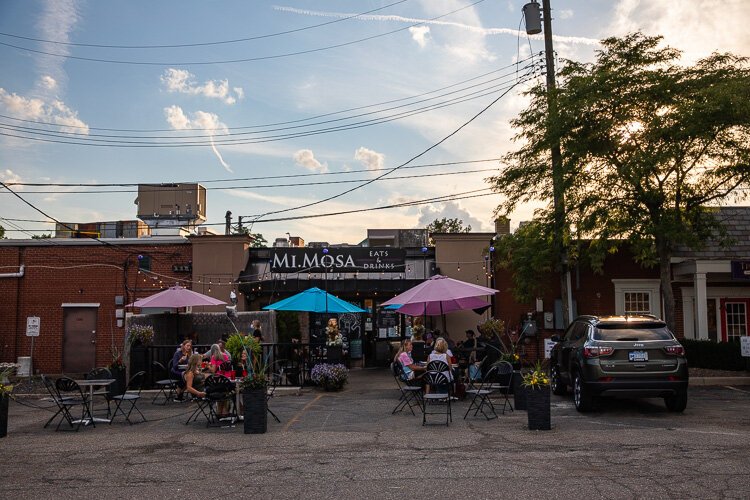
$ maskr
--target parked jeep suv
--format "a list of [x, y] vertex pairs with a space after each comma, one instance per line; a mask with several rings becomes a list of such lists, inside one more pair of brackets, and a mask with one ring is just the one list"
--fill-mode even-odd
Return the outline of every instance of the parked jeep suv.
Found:
[[553, 337], [557, 343], [552, 350], [550, 367], [551, 385], [554, 394], [564, 394], [568, 386], [572, 387], [576, 409], [581, 412], [590, 411], [597, 396], [641, 397], [663, 397], [669, 411], [682, 412], [687, 404], [688, 371], [684, 348], [676, 339], [664, 322], [651, 316], [610, 316], [606, 317], [580, 316], [567, 329], [563, 338]]

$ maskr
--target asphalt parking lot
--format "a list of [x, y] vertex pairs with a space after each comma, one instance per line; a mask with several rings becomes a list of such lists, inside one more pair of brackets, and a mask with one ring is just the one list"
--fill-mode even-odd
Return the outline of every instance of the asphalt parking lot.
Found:
[[661, 400], [607, 401], [591, 414], [577, 414], [570, 398], [552, 396], [552, 431], [527, 431], [525, 411], [515, 411], [490, 421], [480, 418], [462, 419], [469, 401], [455, 403], [452, 426], [421, 426], [421, 417], [405, 413], [390, 415], [398, 394], [386, 370], [353, 370], [350, 383], [341, 394], [308, 389], [299, 394], [290, 391], [271, 400], [271, 406], [282, 422], [270, 421], [267, 435], [244, 435], [241, 427], [207, 428], [200, 423], [184, 425], [191, 403], [154, 406], [146, 394], [139, 405], [149, 422], [130, 426], [121, 421], [75, 432], [60, 432], [41, 428], [51, 413], [29, 406], [41, 403], [31, 398], [11, 403], [8, 436], [0, 441], [3, 492], [5, 498], [200, 498], [229, 496], [271, 498], [402, 498], [406, 497], [441, 498], [460, 496], [479, 498], [748, 498], [750, 489], [750, 386], [690, 387], [688, 408], [682, 415], [667, 412]]

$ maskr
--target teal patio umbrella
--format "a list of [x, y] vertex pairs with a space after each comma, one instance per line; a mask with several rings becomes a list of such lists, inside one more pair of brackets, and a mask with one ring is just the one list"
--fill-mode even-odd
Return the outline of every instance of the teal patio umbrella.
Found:
[[322, 313], [361, 313], [366, 311], [323, 290], [314, 287], [264, 307], [264, 310], [292, 311]]

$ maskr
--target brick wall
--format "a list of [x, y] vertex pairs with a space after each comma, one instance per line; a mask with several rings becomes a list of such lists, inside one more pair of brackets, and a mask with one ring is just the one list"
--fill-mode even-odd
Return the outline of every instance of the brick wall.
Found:
[[[0, 361], [16, 361], [17, 357], [30, 355], [30, 338], [26, 336], [26, 317], [40, 316], [41, 332], [34, 345], [34, 369], [44, 373], [60, 373], [63, 368], [63, 303], [99, 303], [96, 328], [96, 367], [110, 364], [110, 345], [122, 345], [125, 329], [117, 326], [115, 314], [115, 296], [123, 296], [125, 304], [154, 293], [162, 287], [171, 286], [186, 275], [172, 273], [172, 264], [181, 264], [192, 259], [191, 244], [120, 244], [107, 246], [93, 242], [89, 245], [70, 245], [58, 240], [48, 240], [44, 244], [0, 246], [0, 273], [17, 272], [20, 264], [25, 264], [24, 276], [20, 278], [0, 278], [0, 287]], [[138, 255], [151, 256], [151, 271], [162, 276], [162, 283], [138, 273]]]

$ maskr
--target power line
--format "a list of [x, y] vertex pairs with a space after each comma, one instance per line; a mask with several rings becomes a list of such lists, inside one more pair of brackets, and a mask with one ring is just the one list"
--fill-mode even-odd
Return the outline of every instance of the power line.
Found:
[[[277, 184], [234, 186], [219, 186], [206, 189], [216, 191], [219, 190], [252, 189], [280, 188], [310, 186], [346, 184], [366, 181], [368, 179], [349, 179], [342, 180]], [[397, 180], [418, 178], [447, 176], [487, 172], [497, 172], [498, 168], [489, 168], [485, 169], [479, 169], [458, 171], [444, 172], [393, 177], [381, 180]], [[113, 190], [105, 190], [92, 191], [84, 190], [69, 190], [65, 191], [45, 190], [25, 190], [24, 194], [92, 194], [115, 193], [137, 193], [138, 190], [129, 189]], [[157, 189], [149, 192], [161, 191]], [[173, 191], [171, 190], [162, 190], [165, 191]]]
[[418, 158], [424, 155], [458, 133], [489, 109], [521, 82], [519, 81], [504, 92], [453, 131], [435, 143], [388, 172], [384, 173], [373, 179], [337, 194], [317, 201], [290, 208], [268, 212], [260, 215], [252, 221], [254, 223], [259, 221], [262, 217], [306, 208], [327, 202], [345, 195], [368, 185], [407, 165]]
[[[391, 167], [387, 168], [363, 169], [356, 169], [347, 171], [329, 172], [319, 172], [285, 175], [263, 176], [250, 177], [184, 181], [170, 182], [165, 184], [177, 184], [194, 183], [205, 184], [219, 182], [233, 182], [259, 180], [311, 177], [342, 175], [346, 175], [366, 172], [371, 173], [381, 171], [391, 170], [394, 168]], [[129, 187], [138, 186], [142, 184], [160, 184], [158, 183], [146, 183], [142, 182], [132, 183], [38, 183], [16, 182], [4, 182], [9, 186], [35, 186], [40, 187], [44, 186], [67, 187]], [[401, 169], [414, 169], [441, 166], [448, 166], [499, 161], [503, 158], [487, 158], [489, 159], [470, 160], [405, 166]]]
[[[112, 64], [158, 66], [186, 66], [228, 64], [276, 59], [309, 54], [348, 46], [398, 33], [423, 24], [425, 22], [418, 22], [402, 28], [362, 38], [327, 46], [273, 55], [235, 59], [211, 61], [191, 61], [175, 62], [141, 61], [110, 59], [76, 56], [28, 48], [0, 41], [0, 45], [23, 51], [65, 59]], [[486, 0], [476, 0], [475, 2], [442, 15], [427, 20], [428, 22], [438, 20], [474, 6]]]
[[393, 3], [377, 8], [357, 14], [317, 24], [289, 30], [257, 36], [226, 40], [215, 41], [177, 44], [153, 45], [122, 45], [67, 42], [23, 36], [0, 32], [0, 36], [4, 36], [24, 40], [65, 46], [99, 48], [124, 49], [154, 49], [195, 47], [231, 44], [275, 37], [300, 32], [325, 26], [360, 17], [369, 14], [380, 11], [399, 4], [404, 3], [409, 0], [400, 0]]
[[0, 135], [42, 142], [99, 147], [138, 148], [210, 147], [218, 145], [239, 145], [265, 143], [362, 128], [398, 120], [431, 111], [477, 99], [489, 95], [496, 94], [502, 90], [506, 90], [502, 95], [519, 84], [530, 80], [534, 77], [529, 77], [530, 71], [521, 79], [509, 85], [485, 92], [475, 92], [463, 97], [451, 99], [442, 103], [433, 104], [419, 108], [391, 115], [358, 122], [313, 130], [282, 134], [269, 135], [248, 139], [215, 139], [213, 135], [204, 136], [208, 139], [204, 141], [182, 141], [178, 138], [173, 138], [172, 142], [159, 142], [106, 139], [99, 139], [84, 137], [78, 137], [68, 140], [66, 133], [53, 131], [25, 131], [24, 127], [0, 125], [0, 129], [26, 134], [34, 134], [38, 136], [53, 137], [62, 139], [49, 139], [33, 136], [16, 134], [0, 131]]
[[[317, 115], [310, 117], [279, 122], [235, 127], [226, 127], [226, 129], [212, 129], [208, 128], [196, 129], [126, 129], [71, 125], [63, 125], [67, 129], [80, 129], [117, 132], [153, 133], [168, 132], [172, 133], [184, 131], [197, 130], [208, 132], [228, 130], [228, 131], [237, 130], [254, 129], [280, 126], [316, 120], [327, 117], [376, 107], [419, 98], [465, 84], [505, 70], [511, 68], [515, 68], [514, 72], [518, 78], [519, 72], [531, 66], [527, 65], [519, 69], [519, 64], [532, 60], [537, 56], [532, 54], [526, 58], [516, 62], [476, 76], [442, 87], [414, 95], [346, 109]], [[60, 123], [47, 122], [21, 118], [0, 114], [0, 118], [23, 122], [49, 126], [60, 127]]]

